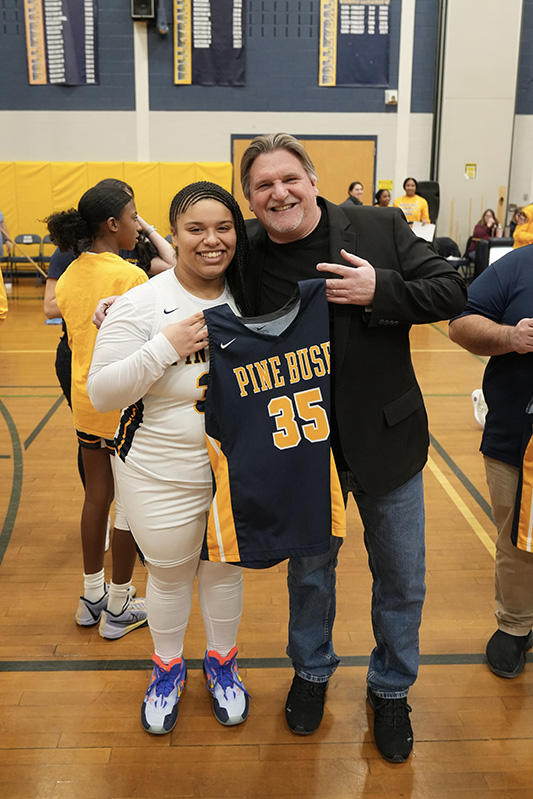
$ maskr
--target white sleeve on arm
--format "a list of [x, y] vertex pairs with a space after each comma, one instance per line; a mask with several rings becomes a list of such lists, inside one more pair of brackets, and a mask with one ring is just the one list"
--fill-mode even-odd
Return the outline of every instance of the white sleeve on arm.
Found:
[[125, 296], [112, 306], [98, 333], [87, 383], [89, 397], [96, 410], [100, 412], [126, 407], [142, 398], [150, 388], [163, 374], [167, 367], [179, 360], [178, 354], [165, 336], [160, 332], [150, 339], [153, 314], [146, 314]]

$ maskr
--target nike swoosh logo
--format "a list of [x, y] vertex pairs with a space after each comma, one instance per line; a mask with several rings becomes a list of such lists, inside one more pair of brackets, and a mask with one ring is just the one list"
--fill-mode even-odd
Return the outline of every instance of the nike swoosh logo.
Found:
[[164, 309], [163, 312], [165, 314], [170, 314], [174, 312], [180, 308], [178, 307], [175, 308], [170, 310]]
[[234, 342], [237, 339], [235, 338], [226, 343], [221, 343], [220, 346], [221, 349], [224, 349]]

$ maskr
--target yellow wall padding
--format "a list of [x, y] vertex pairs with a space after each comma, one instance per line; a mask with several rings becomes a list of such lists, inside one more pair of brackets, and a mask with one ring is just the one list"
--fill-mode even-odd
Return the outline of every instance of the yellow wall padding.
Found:
[[169, 233], [168, 212], [172, 198], [184, 186], [197, 180], [207, 180], [217, 183], [230, 191], [232, 186], [232, 163], [188, 163], [90, 162], [0, 162], [0, 209], [3, 213], [8, 230], [13, 238], [19, 234], [36, 233], [43, 236], [48, 232], [42, 220], [51, 213], [76, 207], [80, 198], [85, 191], [104, 178], [118, 178], [133, 186], [138, 213], [150, 224], [155, 225], [164, 237]]

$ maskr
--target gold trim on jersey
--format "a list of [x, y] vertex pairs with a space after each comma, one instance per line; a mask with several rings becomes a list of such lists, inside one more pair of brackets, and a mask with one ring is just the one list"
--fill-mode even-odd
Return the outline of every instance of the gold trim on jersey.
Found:
[[124, 462], [129, 453], [136, 432], [143, 420], [144, 414], [144, 405], [142, 400], [131, 405], [123, 411], [115, 439], [116, 452]]
[[338, 537], [346, 537], [346, 513], [340, 481], [332, 451], [330, 449], [330, 479], [331, 501], [331, 518], [332, 526], [331, 530], [332, 534]]
[[529, 441], [524, 454], [522, 466], [522, 488], [520, 500], [520, 512], [517, 529], [517, 538], [516, 545], [518, 549], [528, 552], [533, 552], [533, 471], [532, 467], [533, 463], [533, 437]]
[[221, 443], [212, 437], [206, 434], [207, 449], [212, 469], [216, 477], [216, 491], [209, 514], [206, 536], [206, 542], [210, 560], [218, 562], [240, 562], [241, 558], [232, 510], [231, 493], [227, 458], [221, 450]]

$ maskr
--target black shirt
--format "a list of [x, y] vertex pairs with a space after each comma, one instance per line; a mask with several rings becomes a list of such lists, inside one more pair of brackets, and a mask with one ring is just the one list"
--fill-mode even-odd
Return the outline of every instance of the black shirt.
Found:
[[[264, 260], [258, 313], [262, 315], [277, 311], [290, 300], [299, 281], [315, 278], [332, 278], [339, 277], [332, 273], [320, 272], [316, 271], [316, 264], [323, 262], [330, 262], [329, 233], [329, 222], [326, 208], [318, 198], [318, 203], [322, 211], [319, 223], [309, 235], [297, 241], [279, 244], [267, 239], [266, 251]], [[331, 382], [331, 443], [338, 470], [347, 470], [348, 466], [343, 455], [334, 411], [335, 391], [334, 378]], [[334, 344], [333, 305], [329, 304], [332, 375], [334, 375], [335, 349]]]
[[262, 282], [259, 303], [259, 314], [263, 315], [280, 309], [289, 301], [299, 281], [314, 278], [324, 277], [325, 273], [316, 271], [316, 265], [321, 262], [326, 262], [330, 260], [329, 245], [329, 227], [326, 209], [322, 208], [321, 218], [317, 226], [308, 236], [293, 242], [278, 244], [267, 238], [267, 243], [262, 278]]

